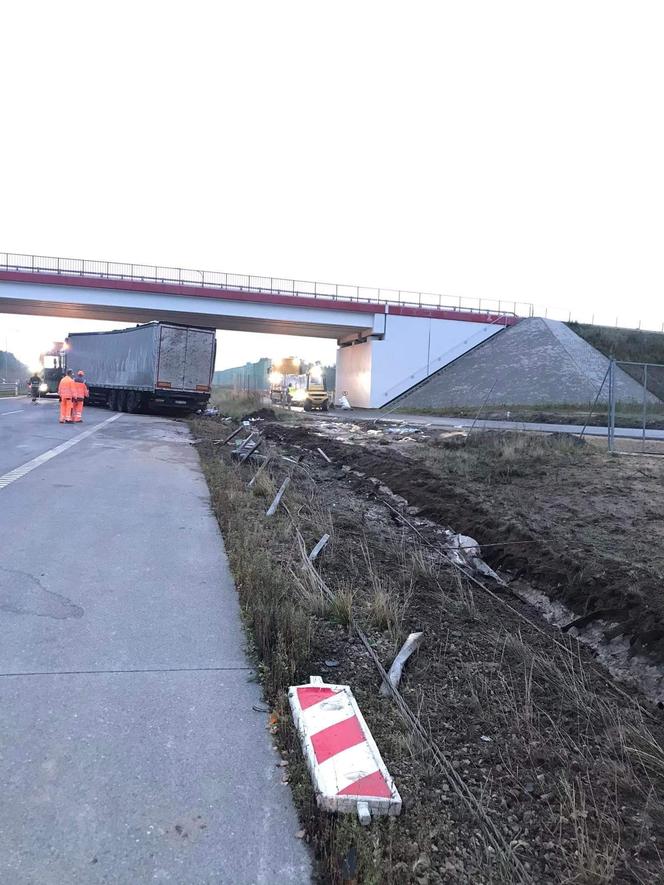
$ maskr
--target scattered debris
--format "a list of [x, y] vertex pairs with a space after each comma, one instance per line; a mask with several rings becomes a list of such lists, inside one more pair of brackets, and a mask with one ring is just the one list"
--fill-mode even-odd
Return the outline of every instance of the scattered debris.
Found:
[[332, 463], [332, 461], [324, 451], [319, 447], [317, 447], [317, 449], [318, 453], [322, 456], [327, 463]]
[[253, 431], [243, 442], [241, 442], [231, 454], [231, 457], [237, 460], [240, 464], [245, 463], [248, 458], [256, 453], [258, 449], [263, 443], [263, 438], [260, 432]]
[[473, 571], [491, 579], [500, 584], [504, 584], [503, 579], [481, 558], [481, 549], [477, 541], [471, 537], [461, 534], [453, 534], [445, 546], [451, 561], [460, 566], [469, 567]]
[[221, 440], [213, 442], [214, 445], [224, 445], [229, 442], [243, 430], [243, 425], [241, 425], [231, 432], [231, 434]]
[[419, 648], [423, 640], [424, 632], [414, 632], [409, 635], [396, 657], [388, 673], [388, 677], [389, 685], [384, 681], [380, 689], [380, 694], [385, 697], [390, 697], [399, 684], [405, 664], [409, 657]]
[[286, 477], [283, 482], [274, 499], [272, 503], [266, 512], [266, 516], [271, 516], [275, 513], [278, 506], [284, 493], [290, 482], [290, 477]]
[[254, 475], [250, 480], [248, 484], [249, 488], [253, 487], [259, 474], [264, 470], [271, 461], [273, 455], [268, 454], [263, 461]]
[[326, 545], [330, 538], [329, 534], [325, 533], [320, 539], [312, 550], [308, 557], [310, 562], [314, 561]]

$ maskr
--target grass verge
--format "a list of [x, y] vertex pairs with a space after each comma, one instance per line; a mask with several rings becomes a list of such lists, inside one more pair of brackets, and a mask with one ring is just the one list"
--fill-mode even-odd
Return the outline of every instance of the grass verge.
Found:
[[[435, 549], [421, 543], [390, 517], [367, 473], [343, 464], [341, 446], [324, 445], [335, 461], [328, 465], [312, 450], [303, 450], [293, 429], [278, 427], [272, 435], [273, 466], [248, 490], [254, 467], [236, 467], [211, 441], [225, 433], [215, 420], [195, 419], [192, 423], [239, 594], [298, 810], [318, 860], [321, 881], [333, 883], [480, 883], [525, 881], [552, 883], [656, 882], [662, 867], [664, 760], [661, 723], [646, 721], [629, 699], [616, 697], [574, 641], [528, 627], [499, 602], [466, 584]], [[354, 817], [319, 813], [286, 704], [287, 685], [306, 681], [315, 672], [329, 681], [350, 684], [405, 802], [400, 819], [382, 819], [363, 830]], [[524, 476], [537, 480], [554, 463], [564, 471], [592, 456], [560, 439], [526, 437], [524, 441], [502, 437], [488, 456], [479, 439], [469, 445], [455, 474], [485, 470], [480, 483], [502, 488]], [[351, 618], [362, 626], [385, 666], [407, 633], [424, 630], [425, 645], [408, 665], [401, 693], [447, 761], [444, 768], [399, 717], [393, 702], [378, 695], [380, 679], [350, 626]], [[294, 474], [285, 498], [287, 508], [269, 519], [263, 514], [287, 470]], [[303, 564], [304, 556], [325, 531], [332, 537], [313, 569]], [[460, 777], [483, 811], [478, 816], [455, 792], [455, 779]], [[486, 828], [487, 820], [499, 835], [504, 849], [499, 860]], [[432, 457], [451, 460], [457, 451], [447, 447]], [[299, 466], [279, 459], [280, 454], [304, 459]], [[332, 601], [321, 592], [320, 579], [333, 591]]]

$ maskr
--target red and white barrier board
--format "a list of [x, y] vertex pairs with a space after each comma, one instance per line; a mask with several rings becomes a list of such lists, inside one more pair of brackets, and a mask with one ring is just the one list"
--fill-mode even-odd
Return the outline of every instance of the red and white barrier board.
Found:
[[315, 789], [319, 807], [330, 811], [357, 812], [362, 823], [369, 823], [371, 813], [397, 815], [401, 812], [401, 799], [348, 685], [325, 685], [319, 677], [311, 677], [311, 684], [291, 687], [289, 691], [289, 702]]

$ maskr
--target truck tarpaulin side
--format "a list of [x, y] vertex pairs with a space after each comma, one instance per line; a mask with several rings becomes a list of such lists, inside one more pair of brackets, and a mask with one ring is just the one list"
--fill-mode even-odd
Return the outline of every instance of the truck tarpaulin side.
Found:
[[77, 333], [68, 336], [67, 367], [77, 372], [80, 368], [85, 372], [92, 402], [121, 411], [140, 411], [150, 407], [171, 408], [181, 411], [193, 411], [206, 405], [209, 398], [215, 355], [215, 330], [155, 322], [111, 332]]

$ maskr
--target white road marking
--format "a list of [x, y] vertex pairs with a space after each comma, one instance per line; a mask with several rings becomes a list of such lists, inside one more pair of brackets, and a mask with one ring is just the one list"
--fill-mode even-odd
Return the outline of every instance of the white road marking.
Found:
[[7, 415], [15, 414], [21, 412], [26, 411], [23, 409], [18, 409], [20, 410], [15, 410], [4, 412], [0, 412], [0, 417]]
[[4, 488], [38, 467], [95, 433], [102, 428], [122, 416], [118, 415], [114, 415], [91, 428], [79, 434], [75, 437], [48, 451], [5, 474], [0, 477], [0, 489]]

